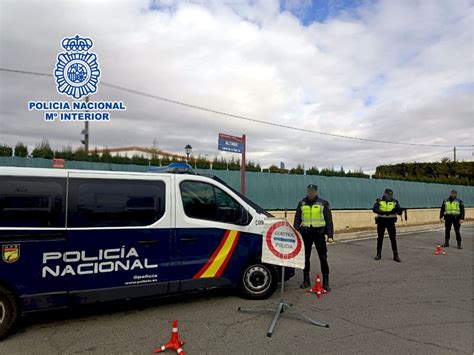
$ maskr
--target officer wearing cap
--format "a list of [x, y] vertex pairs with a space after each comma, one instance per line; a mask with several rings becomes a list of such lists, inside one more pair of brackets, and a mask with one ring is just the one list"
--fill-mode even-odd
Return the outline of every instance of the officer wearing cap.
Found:
[[396, 229], [395, 224], [397, 220], [397, 215], [401, 215], [403, 211], [399, 204], [398, 200], [393, 199], [393, 190], [386, 188], [383, 196], [375, 201], [373, 208], [373, 212], [377, 214], [376, 218], [377, 228], [377, 252], [375, 260], [380, 260], [381, 258], [385, 228], [388, 232], [391, 243], [393, 254], [393, 259], [397, 262], [401, 262], [398, 252], [396, 238]]
[[300, 288], [309, 288], [311, 285], [309, 276], [310, 268], [310, 258], [313, 244], [315, 244], [318, 255], [320, 260], [321, 270], [323, 277], [323, 287], [326, 291], [330, 291], [329, 280], [329, 268], [327, 258], [327, 250], [325, 236], [328, 235], [328, 242], [333, 242], [333, 226], [331, 210], [328, 202], [318, 197], [316, 185], [311, 184], [307, 186], [307, 196], [302, 200], [298, 204], [295, 215], [294, 226], [302, 235], [305, 247], [305, 267], [303, 273], [303, 282]]
[[449, 247], [449, 243], [451, 228], [453, 225], [455, 231], [457, 243], [457, 248], [462, 250], [461, 242], [462, 240], [460, 232], [460, 226], [463, 222], [465, 215], [465, 211], [463, 201], [457, 198], [457, 190], [452, 190], [450, 194], [449, 198], [444, 200], [441, 206], [440, 213], [440, 220], [445, 222], [445, 242], [442, 247]]

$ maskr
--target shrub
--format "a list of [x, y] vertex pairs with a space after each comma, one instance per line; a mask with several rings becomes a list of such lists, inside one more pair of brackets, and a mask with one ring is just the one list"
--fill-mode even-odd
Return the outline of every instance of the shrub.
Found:
[[74, 151], [73, 158], [73, 160], [78, 161], [88, 161], [88, 155], [84, 148], [81, 147], [81, 148], [76, 149], [76, 151]]
[[240, 158], [236, 159], [233, 156], [229, 162], [228, 160], [228, 170], [236, 171], [241, 169], [241, 165]]
[[7, 157], [11, 157], [13, 154], [13, 149], [10, 147], [6, 145], [0, 145], [0, 156]]
[[14, 151], [14, 155], [17, 157], [22, 157], [26, 158], [28, 155], [28, 150], [27, 146], [22, 143], [23, 142], [18, 142], [15, 147]]
[[207, 159], [204, 157], [200, 156], [199, 155], [197, 159], [193, 161], [194, 163], [195, 168], [202, 169], [210, 169], [211, 165], [211, 162]]
[[284, 174], [288, 173], [288, 170], [286, 169], [281, 169], [275, 165], [271, 165], [268, 170], [271, 173], [279, 173]]
[[98, 151], [96, 147], [93, 152], [89, 155], [87, 160], [93, 162], [99, 162], [101, 161], [101, 157], [98, 153]]
[[137, 165], [148, 165], [150, 164], [149, 160], [142, 155], [134, 155], [131, 159], [131, 163]]
[[247, 161], [245, 167], [247, 172], [248, 171], [257, 172], [261, 172], [261, 168], [259, 164], [252, 161]]
[[68, 146], [69, 147], [65, 147], [60, 151], [55, 151], [54, 153], [54, 157], [71, 161], [75, 159], [74, 157], [74, 153], [72, 149], [72, 147]]
[[102, 155], [100, 157], [100, 161], [106, 163], [111, 163], [112, 161], [112, 156], [107, 148], [106, 148], [102, 151]]
[[320, 172], [319, 171], [317, 167], [315, 166], [312, 167], [306, 171], [306, 174], [309, 175], [319, 175]]
[[43, 140], [42, 142], [36, 145], [31, 154], [33, 158], [37, 158], [52, 159], [54, 158], [54, 153], [50, 146], [49, 142], [47, 140]]
[[223, 157], [216, 157], [213, 161], [212, 165], [212, 169], [215, 170], [227, 170], [227, 165], [228, 165], [226, 161]]
[[160, 166], [161, 164], [161, 160], [156, 156], [154, 157], [152, 157], [150, 161], [150, 165], [155, 166]]
[[162, 158], [161, 161], [161, 166], [166, 166], [170, 164], [170, 159], [166, 156]]
[[300, 164], [299, 164], [294, 168], [290, 169], [289, 173], [291, 174], [304, 175], [305, 170], [304, 169], [304, 165]]

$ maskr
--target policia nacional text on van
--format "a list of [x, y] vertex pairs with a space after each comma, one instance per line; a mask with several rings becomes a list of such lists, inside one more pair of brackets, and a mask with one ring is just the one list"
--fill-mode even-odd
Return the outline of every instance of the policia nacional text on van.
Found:
[[[217, 287], [238, 287], [245, 297], [259, 299], [269, 297], [277, 287], [281, 268], [261, 263], [262, 229], [267, 212], [217, 178], [204, 177], [191, 173], [139, 173], [0, 167], [0, 248], [2, 255], [0, 262], [0, 338], [5, 337], [21, 314], [82, 304], [142, 297], [149, 297]], [[288, 268], [285, 274], [287, 279], [294, 275], [294, 269]]]

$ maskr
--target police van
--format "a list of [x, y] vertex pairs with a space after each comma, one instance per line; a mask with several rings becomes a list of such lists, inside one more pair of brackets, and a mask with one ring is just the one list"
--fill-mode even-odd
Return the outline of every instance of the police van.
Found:
[[[219, 287], [237, 287], [246, 298], [260, 299], [270, 296], [277, 287], [279, 270], [276, 266], [261, 263], [261, 237], [266, 211], [218, 179], [191, 173], [159, 172], [145, 173], [0, 167], [0, 245], [2, 257], [0, 261], [0, 338], [5, 337], [20, 315], [27, 313], [90, 303], [166, 295]], [[289, 270], [286, 276], [291, 277], [295, 271]]]

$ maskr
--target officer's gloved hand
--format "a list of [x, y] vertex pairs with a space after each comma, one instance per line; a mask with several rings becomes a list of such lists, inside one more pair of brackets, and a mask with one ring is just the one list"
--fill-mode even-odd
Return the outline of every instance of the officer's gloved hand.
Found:
[[335, 242], [333, 236], [328, 236], [327, 243], [332, 244]]

